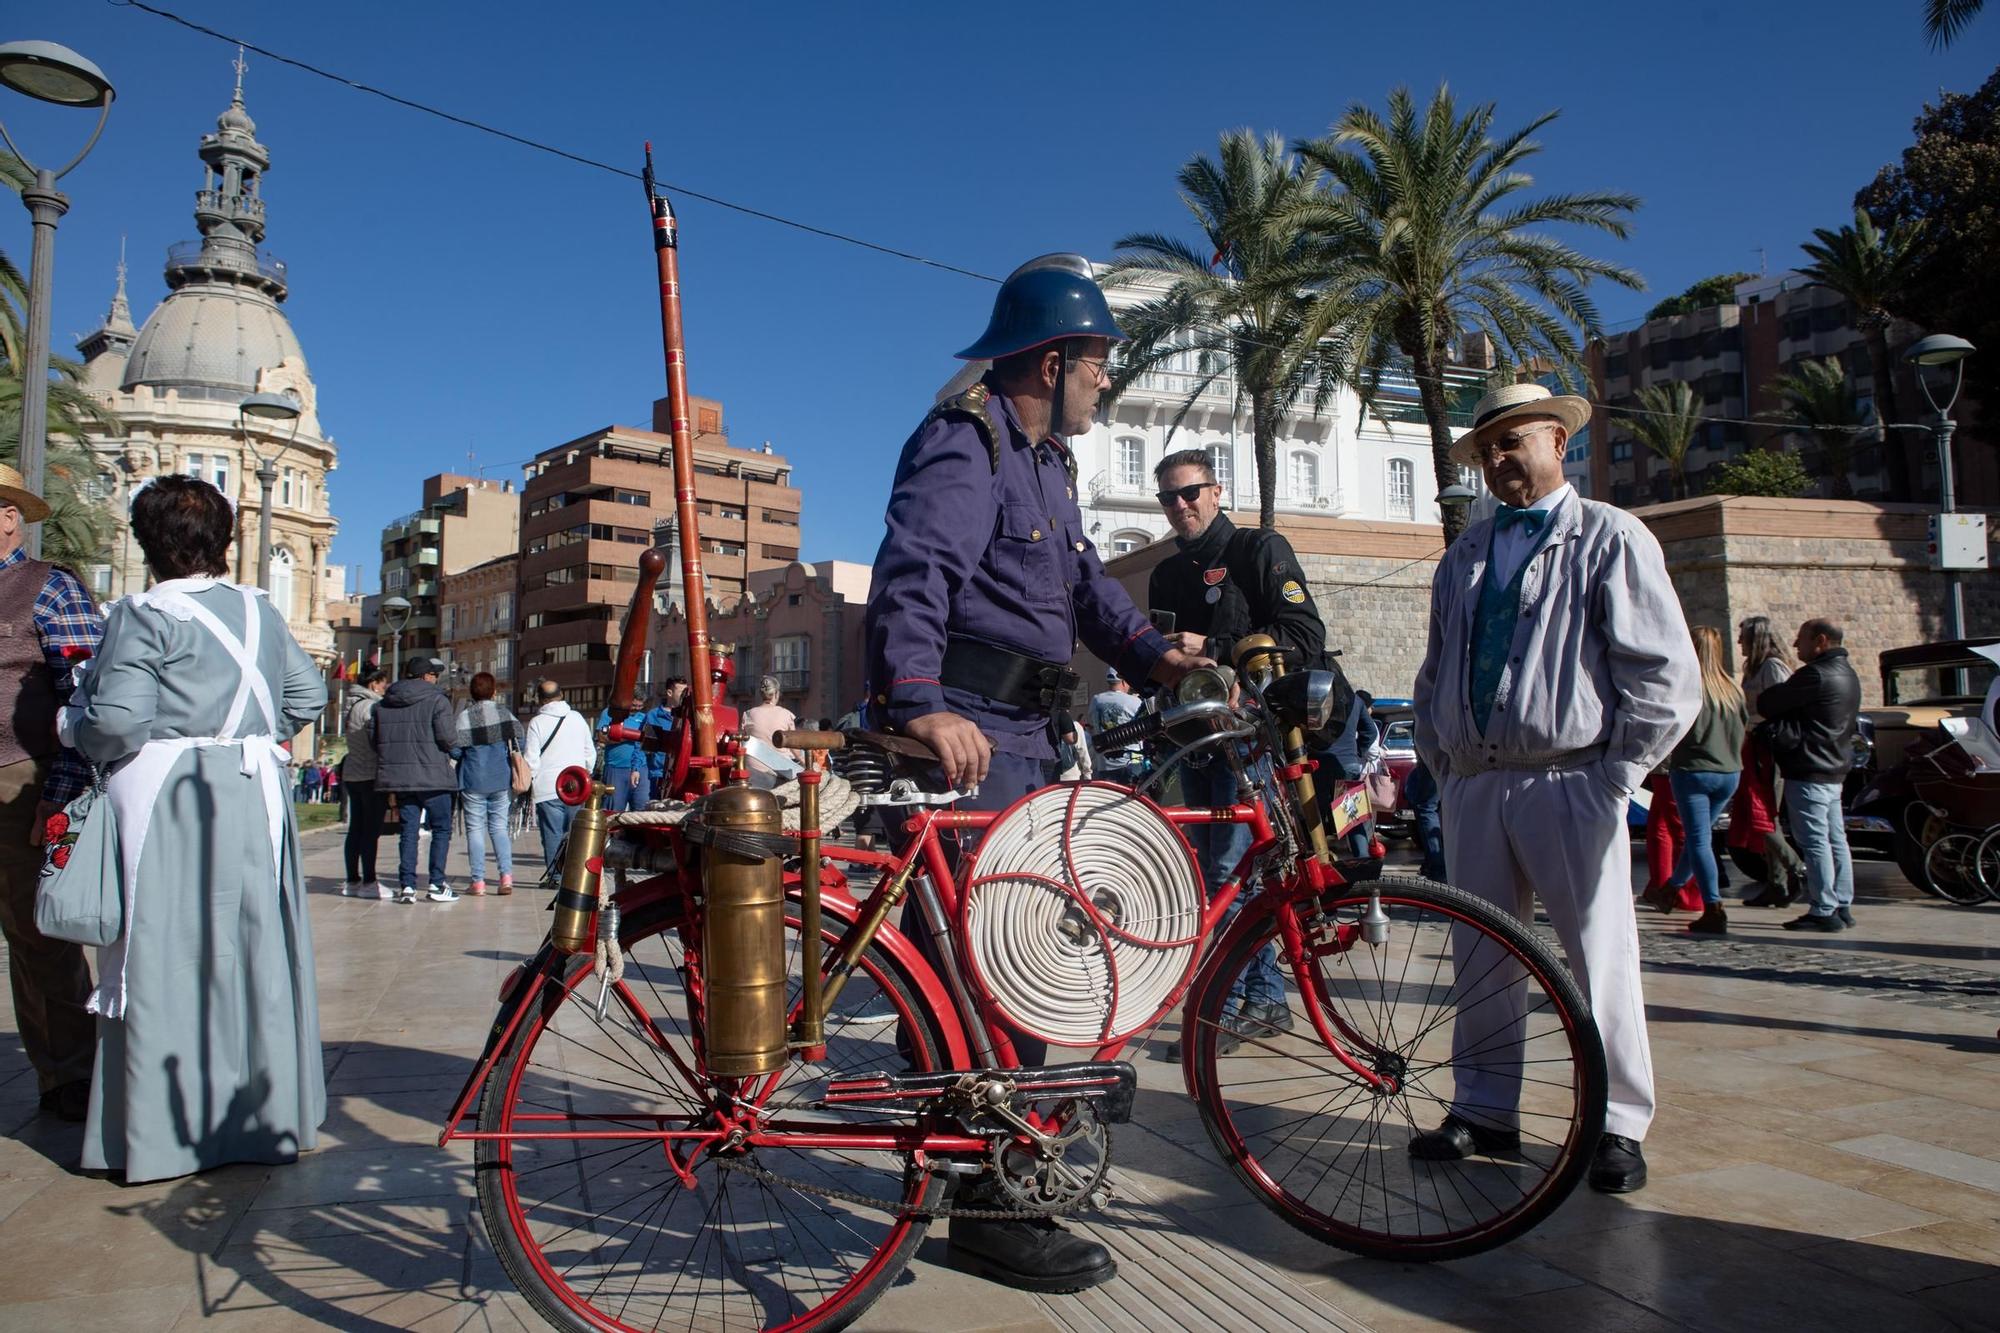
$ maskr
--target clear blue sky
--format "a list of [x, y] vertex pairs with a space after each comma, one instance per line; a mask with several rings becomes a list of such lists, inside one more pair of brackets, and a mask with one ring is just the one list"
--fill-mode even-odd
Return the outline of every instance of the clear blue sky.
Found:
[[[1788, 266], [1812, 228], [1848, 219], [1852, 193], [1901, 152], [1923, 102], [1979, 85], [2000, 52], [2000, 12], [1988, 12], [1943, 56], [1924, 45], [1916, 0], [1673, 4], [1156, 4], [1062, 10], [1039, 32], [1027, 6], [608, 3], [159, 0], [192, 20], [386, 89], [634, 170], [650, 137], [664, 180], [991, 274], [1057, 248], [1104, 257], [1121, 233], [1187, 229], [1173, 172], [1231, 126], [1315, 135], [1356, 100], [1379, 107], [1396, 84], [1497, 102], [1503, 129], [1560, 107], [1535, 168], [1541, 189], [1628, 189], [1644, 198], [1632, 241], [1587, 243], [1646, 275], [1649, 293], [1600, 292], [1605, 319], [1619, 323], [1710, 272]], [[639, 185], [414, 113], [252, 54], [245, 100], [271, 153], [268, 245], [291, 266], [290, 314], [319, 387], [322, 420], [341, 448], [331, 495], [343, 529], [334, 550], [374, 590], [380, 525], [417, 505], [422, 476], [472, 465], [506, 477], [537, 450], [612, 423], [644, 424], [664, 384], [648, 226]], [[734, 441], [789, 454], [806, 495], [804, 557], [871, 560], [896, 450], [984, 322], [992, 287], [683, 199], [683, 266], [692, 391], [724, 400]], [[63, 184], [73, 203], [58, 238], [55, 340], [60, 350], [98, 323], [110, 299], [120, 234], [129, 236], [134, 312], [141, 320], [163, 294], [164, 247], [192, 236], [197, 141], [228, 103], [234, 49], [139, 10], [95, 0], [30, 0], [3, 36], [61, 41], [97, 61], [120, 90], [103, 143]], [[88, 118], [5, 95], [0, 114], [32, 157], [66, 156]], [[30, 235], [24, 211], [0, 210], [0, 243], [25, 269]]]

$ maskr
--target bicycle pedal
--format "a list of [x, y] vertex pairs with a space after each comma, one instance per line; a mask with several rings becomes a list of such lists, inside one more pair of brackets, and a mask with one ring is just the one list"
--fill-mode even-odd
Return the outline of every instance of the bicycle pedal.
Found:
[[1006, 1088], [1008, 1100], [1076, 1099], [1094, 1102], [1102, 1119], [1109, 1123], [1129, 1122], [1136, 1092], [1136, 1074], [1130, 1063], [1106, 1061], [1011, 1069], [977, 1069], [895, 1074], [878, 1072], [830, 1080], [819, 1106], [867, 1106], [915, 1111], [950, 1105], [987, 1089]]

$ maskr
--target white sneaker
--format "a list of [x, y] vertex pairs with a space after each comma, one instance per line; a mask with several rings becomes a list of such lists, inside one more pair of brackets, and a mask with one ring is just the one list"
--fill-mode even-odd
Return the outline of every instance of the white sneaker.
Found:
[[458, 901], [460, 895], [451, 890], [447, 884], [432, 884], [427, 895], [430, 901], [436, 903], [450, 903]]
[[413, 904], [416, 900], [416, 891], [414, 887], [405, 885], [401, 888], [398, 901], [405, 904]]
[[358, 897], [363, 896], [366, 888], [365, 881], [343, 881], [340, 891], [342, 897]]
[[389, 901], [395, 898], [396, 892], [393, 888], [385, 883], [377, 882], [374, 886], [378, 900]]

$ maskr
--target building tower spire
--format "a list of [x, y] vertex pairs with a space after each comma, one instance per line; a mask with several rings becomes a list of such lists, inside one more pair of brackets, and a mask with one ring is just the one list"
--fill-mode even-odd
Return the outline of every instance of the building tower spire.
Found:
[[138, 331], [132, 320], [127, 293], [127, 266], [125, 256], [125, 238], [121, 235], [120, 259], [116, 271], [116, 289], [111, 305], [100, 327], [88, 334], [77, 344], [79, 351], [87, 361], [106, 352], [115, 352], [122, 360], [136, 340]]
[[170, 252], [165, 281], [172, 290], [193, 282], [229, 282], [257, 288], [281, 302], [287, 294], [283, 265], [259, 249], [265, 234], [265, 205], [259, 194], [262, 176], [270, 164], [269, 150], [255, 139], [256, 126], [244, 107], [243, 78], [247, 66], [241, 46], [233, 63], [235, 83], [231, 104], [218, 119], [216, 132], [202, 137], [199, 152], [204, 164], [203, 186], [197, 193], [195, 219], [202, 238], [198, 244], [176, 246]]

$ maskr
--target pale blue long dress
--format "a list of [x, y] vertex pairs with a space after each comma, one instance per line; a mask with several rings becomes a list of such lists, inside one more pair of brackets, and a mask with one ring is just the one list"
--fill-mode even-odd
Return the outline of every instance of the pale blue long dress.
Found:
[[[282, 1163], [315, 1146], [326, 1108], [312, 952], [296, 830], [275, 745], [318, 715], [327, 697], [320, 674], [260, 592], [248, 604], [258, 617], [254, 659], [276, 727], [253, 699], [229, 734], [250, 744], [200, 743], [225, 727], [243, 674], [230, 648], [188, 610], [190, 603], [212, 615], [246, 649], [246, 600], [237, 585], [210, 579], [171, 580], [110, 608], [101, 647], [64, 721], [79, 751], [111, 772], [113, 785], [142, 772], [158, 775], [130, 884], [120, 994], [118, 947], [100, 952], [99, 1044], [82, 1159], [84, 1168], [123, 1169], [128, 1183], [167, 1178], [230, 1162]], [[268, 800], [267, 762], [276, 766], [277, 810]]]

